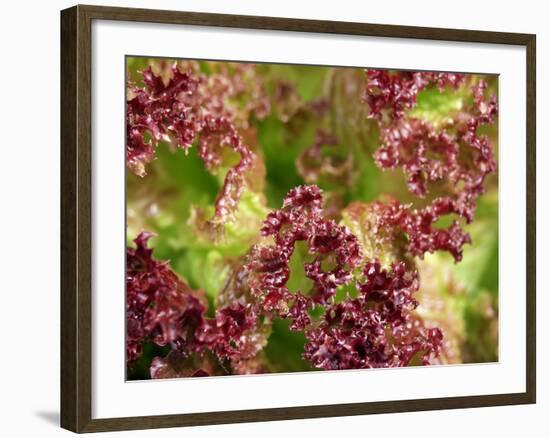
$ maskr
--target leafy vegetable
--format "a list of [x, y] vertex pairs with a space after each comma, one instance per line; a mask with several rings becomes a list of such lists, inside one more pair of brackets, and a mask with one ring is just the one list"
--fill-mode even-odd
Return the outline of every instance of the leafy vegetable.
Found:
[[218, 62], [129, 58], [127, 93], [127, 278], [127, 356], [129, 378], [184, 378], [234, 374], [385, 367], [489, 361], [498, 359], [498, 201], [496, 145], [498, 113], [495, 78], [480, 75]]

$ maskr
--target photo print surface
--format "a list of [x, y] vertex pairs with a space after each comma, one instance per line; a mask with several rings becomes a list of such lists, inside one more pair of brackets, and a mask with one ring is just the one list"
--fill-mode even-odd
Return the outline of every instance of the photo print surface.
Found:
[[498, 75], [358, 68], [126, 57], [126, 78], [126, 376], [130, 380], [401, 367], [496, 362], [498, 353]]

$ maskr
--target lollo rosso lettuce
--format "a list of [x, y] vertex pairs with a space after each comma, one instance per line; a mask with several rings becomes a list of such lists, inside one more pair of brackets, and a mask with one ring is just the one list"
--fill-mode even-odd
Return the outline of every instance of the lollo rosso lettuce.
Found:
[[[364, 77], [335, 69], [315, 76], [318, 89], [299, 81], [281, 81], [281, 69], [248, 64], [151, 61], [128, 80], [126, 163], [130, 170], [132, 214], [127, 221], [152, 230], [139, 232], [127, 249], [126, 304], [128, 370], [146, 367], [142, 378], [169, 378], [293, 371], [277, 363], [272, 350], [278, 339], [293, 339], [286, 347], [312, 370], [332, 370], [397, 367], [459, 362], [475, 353], [462, 314], [474, 319], [473, 328], [492, 324], [474, 310], [493, 301], [482, 293], [469, 300], [467, 288], [441, 283], [437, 271], [453, 277], [456, 264], [469, 255], [464, 245], [475, 244], [469, 230], [476, 217], [477, 200], [497, 183], [490, 177], [496, 170], [493, 124], [498, 114], [494, 87], [476, 75], [367, 69]], [[193, 149], [217, 187], [215, 197], [182, 203], [191, 180], [160, 192], [154, 183], [167, 180], [164, 165], [171, 156], [190, 153]], [[380, 186], [387, 174], [397, 181], [399, 168], [404, 176], [403, 186], [373, 196], [363, 173]], [[267, 161], [275, 152], [294, 156], [292, 169], [278, 169]], [[151, 212], [139, 206], [143, 195], [164, 200], [157, 205], [158, 215], [139, 220]], [[492, 227], [494, 214], [482, 208], [480, 226]], [[296, 181], [281, 198], [275, 181]], [[152, 237], [169, 261], [155, 256], [150, 245]], [[170, 203], [187, 212], [180, 223]], [[357, 117], [334, 125], [356, 108]], [[274, 160], [282, 167], [289, 160]], [[342, 78], [350, 79], [343, 89]], [[357, 99], [349, 104], [350, 93]], [[361, 129], [353, 128], [360, 119]], [[172, 151], [160, 154], [160, 148]]]

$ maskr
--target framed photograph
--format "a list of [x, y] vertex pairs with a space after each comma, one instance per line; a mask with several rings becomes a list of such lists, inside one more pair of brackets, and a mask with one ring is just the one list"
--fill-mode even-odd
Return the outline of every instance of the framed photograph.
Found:
[[76, 433], [535, 403], [535, 35], [402, 26], [86, 6], [76, 6], [61, 12], [61, 426]]

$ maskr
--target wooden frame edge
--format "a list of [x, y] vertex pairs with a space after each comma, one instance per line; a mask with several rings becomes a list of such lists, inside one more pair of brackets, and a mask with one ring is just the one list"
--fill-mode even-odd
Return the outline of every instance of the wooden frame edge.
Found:
[[90, 64], [91, 22], [83, 7], [77, 6], [61, 11], [61, 231], [61, 385], [61, 426], [75, 432], [83, 432], [91, 420], [91, 241], [91, 86]]
[[526, 165], [527, 190], [526, 197], [526, 226], [527, 230], [526, 247], [526, 273], [527, 279], [526, 290], [527, 294], [526, 301], [526, 360], [527, 364], [526, 375], [526, 391], [531, 403], [536, 403], [536, 320], [536, 195], [536, 35], [530, 35], [525, 44], [526, 48], [526, 141], [527, 148]]
[[509, 394], [483, 396], [438, 398], [383, 402], [373, 402], [353, 404], [345, 404], [252, 410], [212, 412], [195, 414], [184, 414], [152, 416], [98, 419], [91, 420], [80, 432], [97, 432], [194, 426], [231, 424], [249, 422], [261, 422], [334, 417], [427, 411], [449, 409], [460, 409], [528, 404], [533, 403], [527, 393]]
[[[266, 17], [78, 5], [61, 11], [61, 401], [61, 426], [76, 433], [265, 421], [346, 416], [384, 413], [528, 404], [536, 403], [536, 35], [526, 34], [450, 29]], [[326, 33], [519, 45], [526, 47], [527, 98], [527, 255], [526, 392], [522, 393], [316, 406], [119, 418], [92, 419], [91, 318], [91, 246], [92, 242], [91, 203], [92, 199], [91, 120], [91, 22], [95, 19], [134, 21], [306, 32]]]
[[61, 260], [61, 322], [60, 357], [61, 368], [60, 372], [61, 390], [60, 396], [61, 426], [73, 431], [77, 429], [76, 410], [78, 403], [78, 390], [76, 370], [76, 356], [77, 346], [76, 335], [78, 331], [76, 325], [77, 315], [72, 309], [76, 309], [76, 273], [71, 259], [76, 253], [76, 171], [75, 167], [76, 159], [75, 139], [77, 130], [76, 121], [76, 69], [75, 65], [77, 32], [76, 23], [76, 8], [72, 8], [63, 12], [61, 16], [61, 58], [60, 81], [61, 97], [60, 104], [62, 113], [61, 118], [61, 216], [60, 232], [61, 236], [60, 248]]

